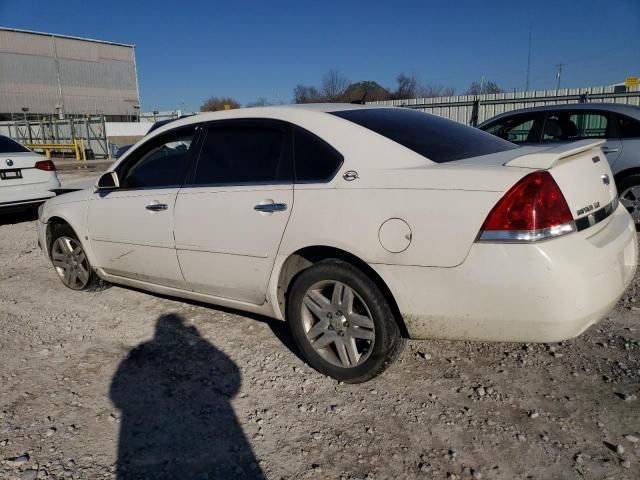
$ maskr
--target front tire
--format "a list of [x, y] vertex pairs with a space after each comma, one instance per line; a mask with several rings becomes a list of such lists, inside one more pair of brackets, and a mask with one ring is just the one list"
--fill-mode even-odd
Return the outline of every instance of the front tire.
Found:
[[301, 272], [295, 279], [290, 289], [287, 305], [287, 318], [294, 340], [310, 365], [323, 374], [348, 383], [362, 383], [378, 375], [396, 360], [406, 343], [385, 297], [373, 281], [361, 271], [349, 263], [335, 259], [322, 261]]
[[69, 288], [75, 290], [93, 290], [99, 285], [99, 280], [96, 275], [87, 258], [82, 245], [76, 234], [70, 226], [65, 224], [55, 226], [53, 230], [49, 250], [51, 260], [55, 270], [63, 284]]

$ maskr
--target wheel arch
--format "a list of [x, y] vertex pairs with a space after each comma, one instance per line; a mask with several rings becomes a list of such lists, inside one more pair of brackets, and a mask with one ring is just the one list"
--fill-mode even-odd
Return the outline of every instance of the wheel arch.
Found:
[[277, 292], [277, 306], [282, 317], [286, 319], [286, 300], [289, 288], [296, 277], [303, 271], [322, 260], [331, 259], [338, 259], [346, 262], [358, 268], [372, 280], [381, 291], [387, 300], [402, 334], [405, 338], [409, 337], [407, 329], [395, 298], [386, 283], [378, 273], [361, 258], [347, 251], [334, 247], [322, 245], [315, 245], [301, 248], [290, 254], [283, 263], [278, 273]]
[[616, 186], [618, 186], [620, 181], [621, 181], [627, 177], [633, 175], [640, 175], [640, 167], [633, 167], [621, 171], [617, 173], [614, 175], [614, 179], [616, 184]]
[[92, 266], [96, 268], [94, 253], [88, 240], [86, 230], [80, 228], [82, 223], [80, 218], [78, 222], [75, 222], [66, 216], [55, 213], [47, 218], [46, 223], [46, 230], [45, 237], [47, 252], [50, 252], [50, 248], [51, 246], [53, 229], [58, 225], [68, 225], [74, 232], [82, 245], [86, 255], [87, 255]]

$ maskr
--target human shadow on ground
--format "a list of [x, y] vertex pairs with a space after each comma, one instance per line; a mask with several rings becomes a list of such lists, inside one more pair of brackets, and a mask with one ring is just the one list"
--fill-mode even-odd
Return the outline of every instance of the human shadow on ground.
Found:
[[232, 360], [201, 336], [196, 328], [185, 324], [183, 319], [174, 313], [158, 317], [154, 338], [135, 347], [122, 362], [114, 375], [110, 389], [111, 400], [121, 412], [117, 470], [117, 480], [152, 479], [179, 479], [192, 480], [244, 478], [259, 479], [265, 478], [232, 408], [231, 400], [241, 387], [241, 376], [238, 368]]

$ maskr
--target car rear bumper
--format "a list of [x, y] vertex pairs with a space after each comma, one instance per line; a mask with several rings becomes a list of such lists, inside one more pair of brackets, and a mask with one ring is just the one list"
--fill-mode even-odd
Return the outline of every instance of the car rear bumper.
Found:
[[0, 211], [4, 212], [10, 209], [16, 209], [25, 208], [36, 205], [43, 202], [52, 197], [56, 196], [55, 189], [60, 188], [60, 183], [54, 172], [39, 172], [45, 174], [48, 178], [44, 181], [35, 182], [24, 184], [12, 184], [5, 180], [0, 186]]
[[11, 212], [24, 210], [30, 208], [36, 207], [55, 195], [55, 193], [51, 192], [46, 192], [51, 194], [44, 196], [43, 192], [40, 192], [40, 197], [36, 198], [32, 198], [27, 200], [6, 202], [0, 202], [0, 214], [11, 213]]
[[594, 228], [537, 244], [474, 244], [467, 258], [461, 265], [451, 268], [434, 268], [380, 265], [372, 265], [390, 288], [398, 304], [410, 336], [416, 338], [536, 342], [556, 342], [577, 336], [612, 310], [636, 272], [638, 253], [635, 225], [624, 208], [620, 206], [601, 229]]

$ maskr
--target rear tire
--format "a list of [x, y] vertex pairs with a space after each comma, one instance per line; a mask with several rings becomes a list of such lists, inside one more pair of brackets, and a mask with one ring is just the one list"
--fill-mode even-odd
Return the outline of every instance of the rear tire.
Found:
[[386, 298], [370, 278], [351, 264], [337, 259], [330, 259], [319, 262], [300, 273], [294, 280], [289, 292], [287, 304], [287, 319], [295, 342], [309, 364], [318, 371], [335, 379], [349, 383], [359, 383], [367, 381], [380, 374], [398, 358], [406, 343]]
[[619, 200], [631, 215], [636, 225], [637, 230], [640, 226], [640, 174], [632, 174], [621, 179], [618, 183]]
[[73, 230], [69, 225], [65, 224], [53, 226], [49, 247], [50, 258], [58, 276], [64, 285], [73, 290], [78, 290], [93, 291], [99, 289], [102, 283], [93, 270], [85, 253], [82, 244]]

